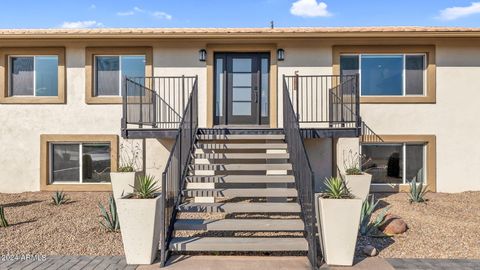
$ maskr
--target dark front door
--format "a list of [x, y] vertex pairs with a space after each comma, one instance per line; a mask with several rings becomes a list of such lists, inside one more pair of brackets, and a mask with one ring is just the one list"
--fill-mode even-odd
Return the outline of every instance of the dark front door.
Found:
[[269, 62], [269, 53], [216, 53], [215, 58], [215, 116], [216, 124], [237, 125], [255, 125], [268, 124]]

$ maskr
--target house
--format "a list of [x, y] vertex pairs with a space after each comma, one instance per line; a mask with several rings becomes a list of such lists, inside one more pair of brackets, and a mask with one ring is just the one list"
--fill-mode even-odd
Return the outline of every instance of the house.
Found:
[[[431, 191], [456, 192], [480, 189], [475, 168], [479, 163], [480, 146], [471, 140], [480, 129], [477, 123], [480, 75], [480, 28], [422, 27], [363, 27], [359, 28], [312, 28], [172, 29], [0, 30], [0, 109], [2, 130], [0, 134], [1, 192], [48, 191], [111, 191], [108, 172], [118, 169], [120, 152], [125, 151], [128, 159], [138, 154], [138, 167], [162, 180], [169, 205], [164, 214], [166, 225], [210, 230], [207, 225], [180, 221], [175, 225], [174, 209], [184, 196], [194, 198], [193, 204], [179, 204], [178, 211], [204, 211], [216, 207], [214, 197], [248, 197], [269, 198], [256, 204], [224, 205], [220, 212], [299, 212], [299, 206], [284, 198], [300, 197], [305, 224], [298, 220], [280, 224], [279, 231], [298, 227], [312, 235], [312, 194], [320, 189], [323, 178], [342, 172], [350, 151], [364, 154], [363, 169], [373, 175], [372, 191], [394, 192], [405, 190], [413, 178], [427, 183]], [[286, 238], [262, 247], [267, 252], [286, 245], [293, 249], [312, 251], [312, 237], [303, 242]], [[174, 250], [181, 250], [188, 244], [172, 240], [170, 227], [162, 234]], [[235, 226], [262, 226], [261, 222], [253, 224], [238, 221]], [[223, 250], [216, 242], [205, 243]], [[271, 223], [264, 219], [265, 228]]]

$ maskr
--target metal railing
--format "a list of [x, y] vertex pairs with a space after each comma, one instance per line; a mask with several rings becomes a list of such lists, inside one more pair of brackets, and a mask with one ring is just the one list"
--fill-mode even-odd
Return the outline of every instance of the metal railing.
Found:
[[361, 134], [360, 141], [363, 143], [379, 143], [384, 142], [384, 141], [381, 136], [380, 136], [373, 131], [364, 121], [361, 121]]
[[311, 168], [310, 162], [306, 151], [303, 138], [301, 133], [298, 119], [292, 104], [287, 85], [287, 81], [284, 79], [283, 96], [283, 127], [293, 168], [293, 172], [295, 177], [295, 182], [298, 193], [299, 204], [301, 205], [302, 215], [305, 225], [305, 232], [308, 245], [308, 257], [313, 269], [318, 269], [318, 264], [322, 258], [320, 250], [320, 243], [317, 238], [314, 187], [314, 173]]
[[293, 76], [284, 76], [284, 83], [289, 92], [293, 107], [300, 124], [316, 124], [320, 127], [334, 127], [359, 128], [359, 123], [358, 119], [360, 109], [358, 79], [358, 75], [311, 75], [305, 76], [295, 75]]
[[125, 82], [123, 94], [123, 126], [136, 125], [141, 128], [148, 126], [152, 128], [169, 129], [177, 129], [183, 117], [183, 113], [187, 102], [197, 78], [190, 76], [180, 76], [176, 77], [131, 77], [125, 78]]
[[161, 266], [164, 266], [168, 256], [168, 249], [172, 234], [177, 212], [177, 208], [181, 200], [181, 192], [185, 183], [184, 181], [192, 155], [196, 135], [198, 128], [198, 82], [195, 80], [185, 109], [182, 114], [182, 119], [179, 125], [178, 132], [172, 149], [164, 171], [162, 175], [162, 201], [160, 219], [163, 221], [160, 240]]

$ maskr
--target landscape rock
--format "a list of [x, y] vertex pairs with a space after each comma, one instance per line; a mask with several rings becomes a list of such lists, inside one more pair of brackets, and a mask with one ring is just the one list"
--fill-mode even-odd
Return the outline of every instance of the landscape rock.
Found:
[[378, 251], [374, 246], [370, 245], [366, 245], [363, 249], [363, 253], [368, 256], [371, 257], [377, 256], [378, 255]]
[[391, 214], [387, 214], [384, 219], [382, 226], [378, 228], [383, 231], [384, 234], [389, 235], [395, 235], [402, 234], [407, 231], [408, 227], [408, 226], [404, 220], [399, 216]]

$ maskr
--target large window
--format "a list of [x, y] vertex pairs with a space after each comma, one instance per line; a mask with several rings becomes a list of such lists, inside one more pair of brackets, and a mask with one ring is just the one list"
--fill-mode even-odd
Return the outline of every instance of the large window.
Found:
[[50, 166], [49, 171], [50, 179], [49, 183], [105, 183], [110, 182], [110, 178], [109, 174], [111, 170], [111, 152], [110, 143], [73, 143], [69, 142], [65, 143], [60, 142], [50, 143]]
[[360, 74], [360, 90], [361, 96], [422, 96], [426, 95], [426, 54], [342, 54], [340, 57], [340, 71], [341, 75], [347, 75]]
[[365, 158], [364, 164], [362, 170], [372, 175], [372, 184], [407, 184], [415, 178], [417, 182], [426, 182], [426, 143], [382, 143], [380, 144], [362, 144], [362, 154]]
[[10, 56], [9, 59], [10, 66], [9, 77], [9, 96], [58, 96], [58, 56]]
[[95, 56], [94, 88], [95, 96], [121, 96], [122, 94], [124, 85], [122, 81], [123, 77], [145, 77], [146, 56], [142, 55], [104, 55], [106, 56], [99, 55]]

